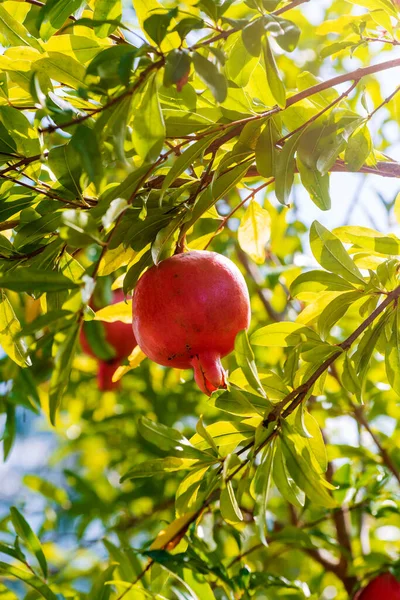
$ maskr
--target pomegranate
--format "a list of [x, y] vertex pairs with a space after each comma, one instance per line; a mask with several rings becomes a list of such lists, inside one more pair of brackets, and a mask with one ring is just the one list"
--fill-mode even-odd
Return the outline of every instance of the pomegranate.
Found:
[[[98, 372], [97, 376], [98, 384], [98, 388], [102, 391], [112, 390], [118, 387], [118, 383], [111, 382], [115, 371], [123, 359], [127, 358], [137, 344], [131, 325], [120, 321], [110, 323], [104, 322], [100, 323], [104, 328], [106, 341], [115, 350], [115, 355], [111, 360], [107, 361], [99, 359], [93, 351], [85, 334], [85, 323], [81, 330], [80, 341], [83, 351], [87, 354], [98, 359]], [[112, 304], [124, 301], [124, 294], [122, 290], [113, 291]], [[96, 309], [100, 308], [92, 304], [92, 308]]]
[[213, 391], [221, 387], [226, 387], [225, 373], [220, 358], [233, 351], [235, 338], [238, 332], [247, 328], [250, 321], [250, 307], [248, 290], [244, 278], [234, 263], [222, 255], [207, 251], [191, 251], [172, 256], [146, 271], [138, 282], [133, 295], [133, 329], [138, 344], [142, 351], [156, 363], [181, 369], [193, 368], [195, 380], [202, 391], [208, 395]]
[[400, 582], [390, 572], [379, 575], [367, 584], [368, 585], [355, 596], [354, 600], [400, 600]]

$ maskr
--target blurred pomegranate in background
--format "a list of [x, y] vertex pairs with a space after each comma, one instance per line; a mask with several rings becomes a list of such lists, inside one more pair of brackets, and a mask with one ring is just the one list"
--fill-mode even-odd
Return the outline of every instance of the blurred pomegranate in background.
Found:
[[[80, 343], [84, 352], [98, 360], [98, 371], [97, 378], [99, 390], [104, 391], [115, 389], [119, 386], [119, 382], [113, 382], [112, 378], [121, 361], [128, 357], [137, 344], [131, 325], [120, 321], [110, 323], [104, 322], [84, 322], [80, 335]], [[124, 301], [125, 297], [122, 290], [117, 290], [112, 293], [112, 304]], [[99, 329], [109, 349], [101, 347], [101, 337], [97, 328], [96, 338], [95, 343], [89, 329], [94, 326]], [[110, 350], [115, 354], [109, 359], [105, 359], [101, 358], [102, 352], [106, 352]], [[91, 307], [95, 310], [101, 308], [93, 303], [91, 303]]]

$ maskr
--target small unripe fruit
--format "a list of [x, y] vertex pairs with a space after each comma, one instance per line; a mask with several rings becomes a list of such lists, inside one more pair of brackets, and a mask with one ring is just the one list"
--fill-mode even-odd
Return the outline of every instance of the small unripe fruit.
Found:
[[218, 253], [203, 251], [192, 251], [173, 256], [152, 267], [141, 277], [136, 286], [133, 297], [133, 329], [138, 344], [143, 352], [156, 363], [181, 369], [193, 368], [196, 382], [202, 391], [207, 394], [221, 387], [226, 387], [225, 373], [220, 358], [233, 351], [236, 334], [250, 325], [250, 307], [248, 290], [242, 274], [233, 262]]
[[400, 581], [390, 573], [384, 573], [371, 580], [363, 590], [359, 591], [353, 600], [400, 600]]
[[[98, 360], [98, 373], [97, 378], [99, 390], [106, 391], [114, 389], [118, 387], [118, 382], [113, 383], [112, 378], [117, 368], [123, 360], [129, 356], [137, 343], [130, 324], [116, 321], [111, 323], [105, 322], [101, 323], [104, 328], [105, 338], [106, 342], [114, 349], [115, 355], [111, 360], [107, 361], [99, 359], [93, 351], [85, 334], [83, 326], [80, 336], [80, 342], [84, 352]], [[113, 291], [112, 300], [112, 304], [124, 301], [125, 296], [122, 290]], [[99, 307], [91, 306], [95, 309]]]

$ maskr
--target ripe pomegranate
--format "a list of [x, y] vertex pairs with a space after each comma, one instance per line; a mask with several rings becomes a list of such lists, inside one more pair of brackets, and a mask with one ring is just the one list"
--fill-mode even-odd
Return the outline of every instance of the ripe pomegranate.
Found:
[[379, 575], [367, 584], [368, 585], [355, 596], [354, 600], [400, 600], [400, 582], [390, 572]]
[[208, 395], [213, 391], [221, 387], [226, 387], [225, 373], [220, 358], [233, 351], [235, 338], [238, 332], [247, 328], [250, 321], [250, 308], [248, 291], [244, 278], [234, 263], [220, 254], [206, 251], [191, 251], [172, 256], [146, 271], [138, 282], [133, 295], [133, 329], [138, 344], [143, 352], [156, 363], [181, 369], [193, 368], [195, 380], [202, 391]]
[[[123, 359], [127, 358], [137, 344], [131, 325], [120, 321], [110, 323], [104, 322], [100, 323], [104, 327], [105, 333], [105, 339], [115, 351], [115, 355], [110, 361], [105, 361], [98, 358], [90, 346], [83, 327], [80, 334], [80, 341], [83, 351], [87, 354], [98, 359], [98, 371], [97, 378], [99, 390], [105, 391], [114, 389], [118, 387], [118, 382], [111, 382], [115, 371]], [[122, 290], [113, 291], [112, 304], [124, 301], [124, 294]], [[93, 310], [101, 307], [92, 305]]]

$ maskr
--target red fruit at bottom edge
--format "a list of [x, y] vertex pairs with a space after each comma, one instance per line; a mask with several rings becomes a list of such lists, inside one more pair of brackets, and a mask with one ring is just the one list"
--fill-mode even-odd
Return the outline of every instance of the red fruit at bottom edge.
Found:
[[182, 369], [193, 368], [196, 382], [202, 391], [209, 395], [216, 389], [226, 386], [225, 375], [220, 358], [233, 351], [236, 334], [249, 326], [250, 318], [249, 296], [245, 280], [236, 265], [224, 256], [209, 251], [193, 251], [175, 255], [148, 270], [138, 281], [133, 297], [133, 329], [138, 344], [143, 352], [156, 363]]
[[[81, 329], [80, 337], [80, 341], [83, 351], [87, 354], [98, 359], [98, 375], [97, 377], [99, 390], [106, 391], [114, 389], [120, 386], [118, 382], [112, 382], [112, 378], [121, 361], [129, 356], [137, 343], [130, 324], [117, 321], [112, 323], [102, 322], [104, 328], [106, 341], [115, 350], [115, 356], [109, 361], [104, 361], [98, 358], [90, 346], [84, 332], [84, 328]], [[125, 296], [122, 290], [113, 291], [112, 304], [124, 301]]]
[[378, 576], [367, 584], [368, 585], [355, 596], [354, 600], [400, 600], [400, 582], [390, 573], [385, 573]]

